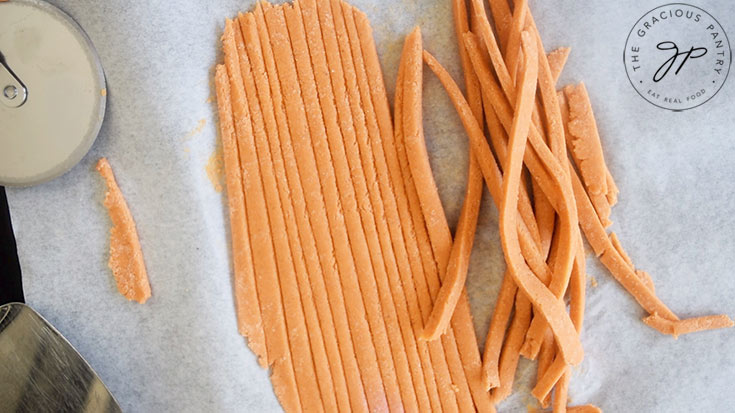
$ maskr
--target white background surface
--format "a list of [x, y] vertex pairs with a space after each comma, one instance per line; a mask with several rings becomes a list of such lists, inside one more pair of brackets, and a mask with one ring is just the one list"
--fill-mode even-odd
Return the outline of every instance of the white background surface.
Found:
[[[250, 8], [251, 1], [195, 1], [53, 0], [84, 27], [100, 53], [108, 81], [108, 111], [99, 139], [81, 163], [61, 178], [34, 188], [8, 190], [29, 303], [50, 320], [91, 363], [127, 412], [279, 411], [265, 370], [261, 370], [236, 330], [231, 285], [228, 224], [222, 202], [225, 195], [215, 192], [204, 171], [217, 139], [215, 103], [211, 103], [213, 64], [221, 59], [219, 39], [225, 18]], [[644, 101], [629, 85], [621, 59], [626, 37], [637, 18], [664, 1], [534, 1], [530, 3], [547, 49], [570, 45], [573, 50], [559, 85], [585, 80], [591, 97], [607, 160], [621, 190], [620, 202], [612, 211], [613, 228], [638, 267], [652, 274], [659, 296], [681, 317], [724, 312], [735, 316], [735, 283], [731, 265], [735, 252], [735, 135], [735, 79], [730, 79], [713, 101], [683, 114], [662, 110]], [[600, 284], [588, 290], [587, 318], [582, 338], [587, 358], [574, 374], [570, 396], [573, 404], [594, 403], [607, 412], [727, 412], [735, 406], [735, 330], [716, 331], [673, 339], [649, 329], [639, 319], [646, 314], [589, 254], [589, 272]], [[388, 89], [392, 93], [402, 40], [415, 24], [421, 25], [426, 47], [461, 80], [449, 0], [395, 1], [378, 6], [367, 0], [353, 0], [372, 20]], [[102, 204], [104, 185], [92, 167], [100, 156], [108, 156], [137, 223], [154, 296], [144, 305], [128, 302], [118, 294], [107, 266], [109, 221]], [[466, 137], [438, 82], [425, 70], [425, 129], [434, 171], [451, 226], [457, 221], [465, 182]], [[504, 267], [497, 230], [497, 212], [485, 197], [468, 282], [478, 336], [482, 343]], [[535, 364], [522, 361], [515, 395], [499, 406], [501, 412], [524, 412], [531, 401], [527, 384], [535, 375]], [[713, 14], [731, 36], [735, 36], [735, 6], [732, 2], [700, 0], [694, 3]], [[207, 123], [195, 134], [201, 118]]]

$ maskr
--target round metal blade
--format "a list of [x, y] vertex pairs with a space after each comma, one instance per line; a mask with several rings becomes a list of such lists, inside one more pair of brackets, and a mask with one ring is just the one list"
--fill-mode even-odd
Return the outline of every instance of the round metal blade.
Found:
[[53, 179], [71, 169], [88, 151], [97, 136], [103, 120], [106, 104], [106, 84], [100, 60], [90, 40], [78, 25], [67, 15], [56, 7], [39, 0], [14, 0], [0, 3], [0, 185], [19, 186], [33, 185]]

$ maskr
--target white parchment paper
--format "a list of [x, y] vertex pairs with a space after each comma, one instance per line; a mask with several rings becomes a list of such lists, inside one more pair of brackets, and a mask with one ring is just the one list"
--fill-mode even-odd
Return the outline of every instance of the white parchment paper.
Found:
[[[219, 39], [225, 18], [250, 8], [253, 1], [128, 1], [54, 0], [83, 26], [101, 55], [108, 82], [108, 111], [100, 136], [91, 151], [78, 166], [61, 178], [34, 188], [8, 190], [29, 303], [50, 320], [89, 361], [128, 412], [279, 411], [266, 371], [260, 369], [236, 329], [230, 274], [229, 232], [222, 194], [215, 191], [204, 170], [218, 139], [211, 67], [221, 58]], [[645, 102], [628, 83], [621, 57], [630, 27], [646, 12], [665, 1], [530, 1], [547, 49], [570, 45], [573, 50], [559, 85], [585, 80], [595, 111], [608, 163], [622, 193], [612, 214], [613, 226], [637, 266], [652, 273], [659, 296], [681, 317], [723, 312], [735, 316], [735, 281], [731, 265], [735, 252], [735, 135], [735, 80], [730, 79], [716, 97], [702, 107], [676, 114]], [[597, 282], [589, 287], [584, 333], [585, 361], [575, 370], [570, 392], [571, 404], [595, 403], [607, 412], [700, 412], [731, 411], [735, 405], [735, 330], [696, 334], [675, 340], [649, 329], [639, 319], [646, 314], [592, 256], [588, 256], [589, 273]], [[400, 0], [389, 2], [353, 0], [372, 20], [389, 93], [393, 93], [397, 64], [404, 36], [416, 25], [422, 26], [426, 47], [461, 81], [449, 0]], [[102, 205], [104, 185], [92, 167], [100, 156], [108, 157], [136, 220], [154, 295], [145, 305], [128, 302], [117, 293], [107, 264], [109, 220]], [[434, 172], [451, 226], [456, 224], [464, 189], [467, 159], [466, 136], [441, 87], [427, 69], [425, 87], [425, 128]], [[481, 346], [504, 268], [497, 230], [497, 211], [485, 197], [468, 282], [477, 333]], [[498, 407], [501, 412], [524, 412], [533, 402], [528, 389], [535, 376], [535, 364], [521, 360], [515, 394]], [[735, 37], [735, 3], [715, 0], [696, 0], [696, 4], [715, 16], [727, 32]]]

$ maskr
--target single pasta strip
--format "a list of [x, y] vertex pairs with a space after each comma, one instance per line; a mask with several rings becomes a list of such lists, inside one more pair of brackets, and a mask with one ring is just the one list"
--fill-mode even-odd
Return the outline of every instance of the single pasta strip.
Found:
[[560, 76], [566, 63], [571, 50], [569, 47], [561, 47], [554, 50], [547, 55], [554, 83], [558, 82], [558, 79]]
[[[558, 101], [561, 110], [567, 145], [578, 169], [582, 161], [578, 159], [578, 155], [575, 153], [572, 135], [569, 131], [570, 117], [569, 110], [568, 99], [564, 92], [560, 91], [558, 94]], [[588, 195], [597, 215], [605, 228], [609, 227], [613, 223], [609, 220], [610, 210], [611, 212], [610, 203], [607, 194], [599, 193], [590, 193], [588, 190]], [[605, 174], [609, 174], [607, 170]]]
[[572, 406], [568, 407], [566, 411], [568, 412], [566, 413], [602, 413], [602, 410], [596, 406], [589, 404], [588, 405]]
[[238, 323], [238, 331], [248, 339], [248, 345], [258, 358], [261, 367], [267, 367], [267, 358], [265, 340], [257, 292], [246, 218], [239, 155], [233, 122], [230, 87], [226, 69], [224, 65], [218, 65], [216, 69], [215, 82], [219, 117], [220, 133], [222, 142], [225, 178], [231, 233], [234, 275], [235, 304]]
[[542, 403], [550, 393], [553, 387], [567, 370], [568, 366], [564, 359], [558, 353], [552, 364], [547, 369], [542, 377], [538, 381], [530, 393], [538, 400]]
[[[294, 360], [297, 381], [306, 409], [323, 409], [334, 412], [337, 408], [334, 387], [330, 371], [308, 279], [302, 249], [297, 239], [296, 224], [291, 222], [294, 213], [287, 213], [287, 206], [283, 203], [279, 192], [266, 134], [263, 116], [252, 73], [251, 67], [239, 25], [235, 24], [235, 37], [239, 60], [241, 76], [243, 81], [252, 124], [255, 151], [258, 157], [268, 212], [277, 266], [279, 271], [290, 345]], [[317, 394], [321, 394], [321, 400], [315, 400]]]
[[97, 162], [96, 169], [105, 181], [107, 188], [104, 201], [104, 205], [107, 209], [113, 226], [110, 230], [110, 254], [108, 265], [112, 272], [115, 279], [118, 291], [127, 299], [142, 303], [146, 302], [151, 295], [151, 290], [139, 240], [134, 220], [115, 178], [109, 162], [103, 157]]
[[730, 328], [735, 325], [731, 319], [725, 314], [704, 316], [672, 321], [662, 317], [655, 313], [648, 316], [643, 319], [644, 323], [664, 334], [672, 335], [675, 339], [680, 335], [709, 330], [725, 328]]
[[598, 131], [587, 91], [583, 82], [576, 85], [569, 85], [564, 88], [564, 93], [567, 99], [569, 110], [569, 121], [567, 125], [569, 133], [567, 139], [571, 140], [572, 151], [575, 162], [580, 170], [586, 188], [589, 194], [600, 194], [604, 195], [608, 194], [607, 181], [607, 172]]
[[487, 389], [497, 388], [500, 384], [499, 363], [502, 345], [505, 332], [511, 313], [517, 289], [517, 287], [511, 276], [506, 269], [501, 285], [494, 310], [492, 315], [483, 353], [483, 382]]
[[625, 251], [622, 246], [615, 232], [610, 232], [609, 238], [613, 246], [620, 255], [630, 267], [631, 269], [635, 269], [634, 265], [630, 257]]
[[[342, 288], [346, 296], [347, 309], [354, 340], [358, 343], [355, 347], [366, 346], [370, 351], [357, 354], [370, 409], [388, 409], [387, 393], [384, 389], [383, 379], [395, 384], [395, 377], [388, 366], [382, 379], [378, 359], [385, 361], [389, 346], [382, 319], [378, 319], [379, 304], [374, 287], [374, 280], [368, 270], [371, 266], [368, 257], [361, 255], [354, 258], [346, 228], [345, 218], [342, 213], [334, 175], [328, 169], [329, 164], [318, 162], [316, 156], [329, 155], [328, 148], [319, 146], [312, 142], [300, 88], [292, 87], [299, 82], [291, 45], [286, 31], [284, 14], [280, 8], [265, 9], [265, 20], [278, 72], [288, 125], [302, 180], [307, 193], [314, 192], [322, 201], [322, 213], [326, 214], [334, 245]], [[357, 266], [366, 271], [357, 272]], [[379, 350], [384, 357], [376, 356]], [[391, 399], [397, 395], [397, 391], [391, 395]]]
[[581, 238], [581, 233], [577, 232], [578, 241], [573, 270], [569, 288], [570, 304], [570, 317], [577, 330], [581, 332], [583, 325], [584, 313], [586, 298], [586, 284], [587, 280], [586, 273], [586, 262], [584, 248]]
[[[572, 275], [570, 282], [570, 317], [578, 332], [581, 332], [583, 325], [584, 311], [586, 296], [586, 265], [584, 255], [584, 250], [581, 241], [581, 234], [577, 230], [577, 235], [579, 239]], [[571, 378], [571, 368], [566, 366], [559, 381], [556, 385], [556, 389], [554, 393], [554, 411], [565, 411], [568, 397], [568, 389]], [[542, 403], [546, 402], [551, 394], [549, 393]], [[549, 370], [547, 369], [544, 374]]]
[[[368, 408], [349, 330], [345, 307], [339, 280], [334, 277], [326, 277], [333, 270], [334, 254], [326, 251], [320, 254], [317, 248], [315, 234], [321, 234], [319, 247], [323, 247], [323, 242], [329, 240], [328, 226], [317, 226], [319, 216], [314, 214], [314, 231], [306, 214], [294, 214], [308, 271], [325, 342], [330, 360], [330, 367], [339, 405], [344, 405], [345, 387], [349, 393], [350, 408], [354, 411], [367, 412]], [[263, 20], [262, 9], [258, 7], [255, 13], [241, 14], [239, 18], [249, 59], [253, 67], [253, 74], [260, 101], [275, 171], [281, 189], [290, 196], [294, 211], [314, 211], [307, 207], [303, 189], [300, 182], [292, 147], [287, 142], [288, 131], [277, 78], [273, 77], [275, 66], [264, 22], [256, 25], [256, 17]], [[261, 50], [261, 34], [265, 41]], [[319, 260], [323, 263], [324, 273]], [[289, 205], [288, 201], [284, 201], [284, 205]]]
[[553, 207], [536, 180], [532, 180], [532, 191], [534, 199], [534, 209], [538, 224], [541, 241], [541, 252], [542, 256], [547, 256], [550, 248], [556, 219], [556, 213], [553, 208]]
[[528, 10], [527, 4], [527, 0], [517, 0], [514, 4], [512, 22], [508, 31], [508, 38], [505, 46], [503, 55], [508, 66], [508, 70], [512, 80], [515, 81], [520, 61], [519, 57], [521, 50], [520, 39], [521, 41], [521, 33], [525, 25], [526, 19], [526, 14]]
[[[571, 372], [568, 366], [556, 385], [554, 392], [552, 409], [553, 413], [564, 413], [568, 411], [566, 404], [568, 401], [568, 389], [571, 378]], [[548, 401], [551, 396], [550, 392], [544, 400], [545, 405], [544, 407], [548, 406]]]
[[[537, 369], [537, 381], [543, 376], [553, 362], [556, 353], [554, 340], [551, 332], [547, 329], [546, 333], [544, 336], [540, 351], [539, 350]], [[548, 395], [541, 403], [542, 407], [548, 407], [550, 397]]]
[[269, 362], [273, 367], [272, 380], [276, 394], [286, 410], [300, 411], [302, 407], [290, 350], [281, 294], [281, 289], [271, 236], [267, 208], [256, 153], [248, 148], [254, 147], [252, 128], [237, 55], [233, 22], [227, 19], [223, 39], [225, 62], [229, 76], [232, 98], [233, 111], [243, 178], [243, 192], [249, 195], [245, 197], [245, 205], [253, 257], [257, 288], [261, 301], [269, 305], [261, 306]]
[[[509, 32], [513, 19], [513, 15], [507, 0], [488, 0], [491, 12], [500, 41], [500, 44], [504, 46], [508, 43]], [[481, 0], [471, 0], [476, 14], [481, 9], [483, 18], [487, 19], [485, 12], [485, 6]]]
[[520, 351], [527, 328], [531, 319], [531, 311], [532, 307], [530, 302], [526, 297], [517, 292], [516, 299], [515, 313], [507, 334], [500, 358], [499, 365], [499, 386], [493, 389], [491, 395], [493, 402], [497, 404], [507, 398], [511, 393], [515, 374], [520, 356]]
[[420, 31], [416, 27], [417, 41], [408, 56], [404, 82], [404, 101], [403, 116], [404, 140], [412, 176], [417, 187], [417, 191], [429, 233], [435, 253], [440, 272], [444, 271], [443, 264], [447, 264], [451, 247], [451, 236], [448, 226], [442, 225], [445, 220], [437, 188], [432, 176], [423, 131], [423, 126], [421, 106], [422, 90], [422, 69]]

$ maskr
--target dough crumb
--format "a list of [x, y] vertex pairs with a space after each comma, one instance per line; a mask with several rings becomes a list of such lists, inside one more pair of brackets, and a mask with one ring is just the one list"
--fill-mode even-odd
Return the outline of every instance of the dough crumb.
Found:
[[208, 177], [215, 191], [221, 193], [223, 189], [224, 174], [223, 171], [224, 169], [222, 151], [221, 147], [218, 147], [210, 156], [205, 168]]

